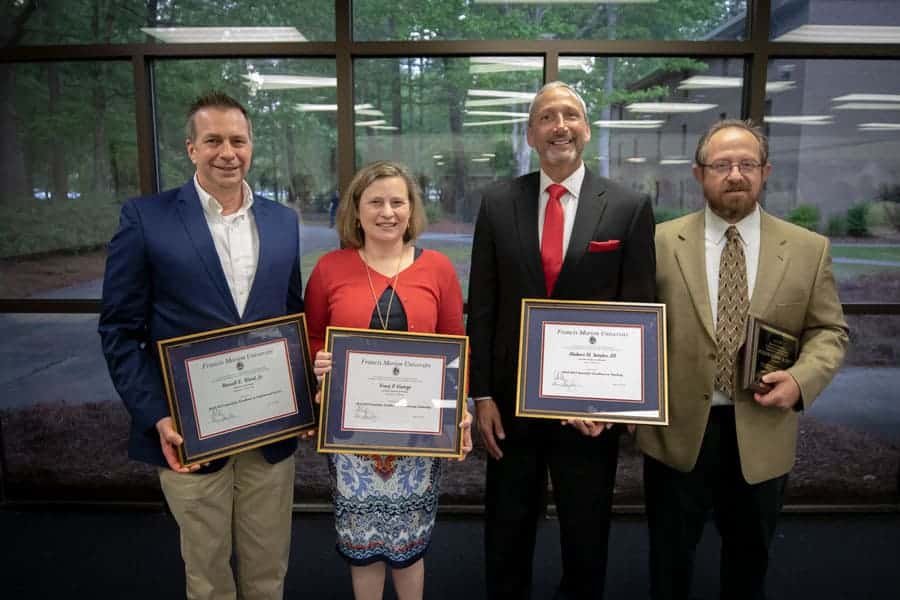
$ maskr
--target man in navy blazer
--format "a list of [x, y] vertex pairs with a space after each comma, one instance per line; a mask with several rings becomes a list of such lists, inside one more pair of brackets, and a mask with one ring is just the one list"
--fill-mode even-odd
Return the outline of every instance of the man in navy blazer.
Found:
[[[215, 92], [197, 99], [188, 111], [186, 152], [196, 167], [196, 175], [183, 186], [157, 195], [128, 200], [122, 207], [119, 229], [108, 246], [99, 332], [112, 379], [131, 416], [129, 457], [158, 466], [162, 489], [180, 529], [182, 555], [186, 572], [188, 599], [281, 599], [288, 561], [293, 497], [295, 437], [189, 469], [179, 463], [176, 447], [183, 441], [172, 426], [156, 351], [156, 341], [302, 311], [298, 219], [294, 211], [252, 193], [244, 179], [251, 162], [253, 142], [251, 124], [244, 107], [230, 96]], [[232, 551], [236, 559], [237, 573], [231, 571]]]
[[[584, 102], [574, 89], [559, 81], [546, 84], [535, 96], [529, 114], [527, 141], [539, 156], [541, 170], [498, 185], [485, 191], [475, 229], [471, 265], [467, 330], [471, 342], [470, 392], [475, 401], [478, 428], [489, 455], [487, 468], [485, 550], [488, 599], [529, 599], [537, 520], [545, 501], [548, 469], [559, 518], [563, 573], [556, 598], [601, 598], [603, 594], [611, 502], [617, 464], [618, 429], [609, 430], [606, 423], [576, 420], [565, 422], [515, 417], [515, 408], [521, 300], [527, 298], [653, 302], [655, 295], [654, 221], [650, 204], [619, 185], [588, 172], [581, 157], [591, 134]], [[559, 201], [557, 225], [555, 232], [548, 224], [553, 200]], [[556, 239], [555, 262], [548, 246], [547, 239]], [[553, 199], [553, 188], [564, 193]]]

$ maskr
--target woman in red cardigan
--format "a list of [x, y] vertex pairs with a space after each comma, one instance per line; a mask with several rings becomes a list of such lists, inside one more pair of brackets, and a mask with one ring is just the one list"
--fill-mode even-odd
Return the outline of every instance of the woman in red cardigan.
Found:
[[[336, 226], [343, 248], [324, 255], [312, 270], [304, 298], [311, 350], [315, 355], [315, 374], [320, 377], [331, 368], [331, 355], [323, 350], [326, 326], [335, 326], [464, 335], [461, 289], [452, 263], [441, 253], [416, 247], [413, 242], [426, 225], [421, 190], [404, 166], [384, 160], [364, 166], [355, 176], [338, 206]], [[413, 456], [366, 456], [331, 454], [329, 458], [333, 484], [338, 553], [349, 562], [355, 599], [382, 599], [386, 564], [390, 566], [398, 597], [404, 599], [422, 598], [424, 586], [424, 555], [430, 541], [437, 507], [441, 463], [439, 459]], [[467, 412], [463, 421], [465, 453], [471, 449], [470, 417]]]

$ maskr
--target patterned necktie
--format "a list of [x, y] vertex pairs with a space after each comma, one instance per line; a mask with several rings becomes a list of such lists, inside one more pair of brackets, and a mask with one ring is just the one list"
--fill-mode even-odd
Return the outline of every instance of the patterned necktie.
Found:
[[735, 226], [730, 226], [726, 232], [727, 241], [721, 256], [719, 271], [717, 321], [716, 328], [716, 343], [717, 347], [715, 388], [730, 398], [733, 396], [736, 355], [738, 350], [744, 342], [746, 318], [749, 306], [745, 257], [739, 233]]
[[545, 278], [546, 287], [548, 296], [552, 295], [554, 287], [560, 272], [563, 260], [563, 235], [564, 213], [560, 199], [567, 191], [564, 186], [554, 183], [547, 187], [549, 198], [545, 211], [545, 218], [543, 226], [541, 242], [541, 255]]

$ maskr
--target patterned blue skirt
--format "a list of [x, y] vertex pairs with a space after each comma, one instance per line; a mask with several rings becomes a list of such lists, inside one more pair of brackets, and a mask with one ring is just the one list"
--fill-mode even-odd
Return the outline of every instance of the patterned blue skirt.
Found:
[[441, 461], [435, 458], [398, 456], [366, 456], [331, 454], [329, 458], [333, 489], [338, 553], [354, 566], [364, 566], [379, 561], [387, 562], [393, 568], [406, 568], [423, 556], [428, 547], [434, 526], [439, 492]]

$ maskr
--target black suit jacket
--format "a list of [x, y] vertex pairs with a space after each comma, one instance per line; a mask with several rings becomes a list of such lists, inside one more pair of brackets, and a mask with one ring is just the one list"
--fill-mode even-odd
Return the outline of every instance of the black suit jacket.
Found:
[[[476, 224], [471, 262], [467, 332], [471, 340], [470, 391], [471, 397], [490, 396], [496, 401], [505, 423], [514, 415], [521, 304], [522, 298], [548, 298], [538, 242], [539, 188], [540, 174], [536, 172], [494, 186], [485, 191]], [[564, 261], [552, 298], [558, 299], [651, 302], [655, 301], [655, 266], [654, 221], [650, 202], [639, 198], [635, 193], [607, 179], [594, 176], [587, 170], [580, 192], [576, 217]], [[589, 253], [589, 241], [620, 240], [619, 249]]]

